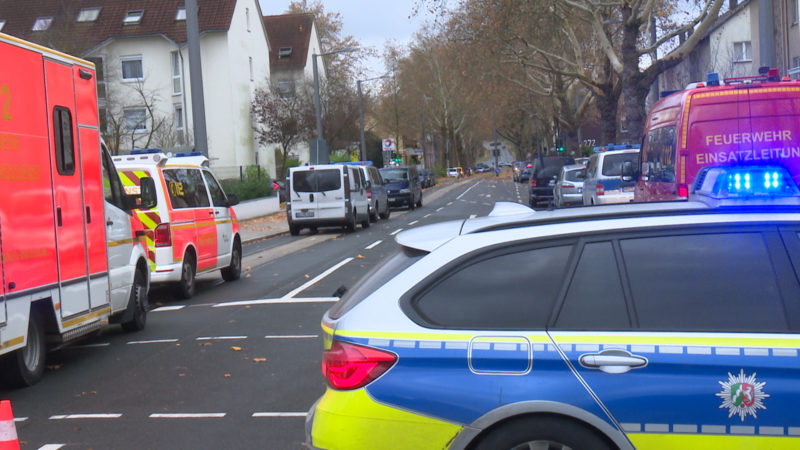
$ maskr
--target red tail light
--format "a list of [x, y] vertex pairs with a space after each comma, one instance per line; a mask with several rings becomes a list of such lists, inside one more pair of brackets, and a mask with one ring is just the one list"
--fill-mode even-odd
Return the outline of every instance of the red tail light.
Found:
[[596, 187], [596, 191], [597, 195], [604, 195], [604, 186], [601, 184], [597, 184]]
[[169, 223], [160, 223], [155, 229], [155, 247], [168, 247], [172, 245], [171, 236], [171, 229]]
[[567, 189], [574, 189], [575, 187], [574, 185], [567, 183], [563, 183], [562, 186], [562, 188]]
[[396, 362], [397, 356], [393, 353], [383, 350], [346, 343], [334, 340], [330, 349], [323, 352], [322, 365], [322, 372], [331, 387], [340, 390], [351, 390], [365, 386], [385, 372]]
[[537, 186], [537, 182], [535, 178], [534, 180], [532, 177], [531, 182], [531, 187], [535, 187]]
[[372, 193], [370, 189], [366, 190], [366, 194], [369, 201], [370, 200], [372, 199]]
[[682, 184], [678, 186], [678, 195], [681, 197], [688, 197], [688, 186]]

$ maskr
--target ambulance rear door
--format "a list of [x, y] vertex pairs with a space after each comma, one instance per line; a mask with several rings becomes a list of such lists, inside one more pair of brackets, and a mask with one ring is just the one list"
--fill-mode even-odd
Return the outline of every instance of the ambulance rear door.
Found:
[[[52, 173], [54, 199], [56, 236], [59, 275], [60, 309], [62, 318], [67, 318], [88, 311], [90, 307], [84, 205], [81, 178], [80, 149], [77, 143], [76, 117], [74, 105], [75, 93], [71, 67], [65, 64], [45, 59], [45, 81], [47, 92], [47, 105], [51, 146], [51, 164], [55, 169]], [[98, 219], [102, 220], [102, 213]]]

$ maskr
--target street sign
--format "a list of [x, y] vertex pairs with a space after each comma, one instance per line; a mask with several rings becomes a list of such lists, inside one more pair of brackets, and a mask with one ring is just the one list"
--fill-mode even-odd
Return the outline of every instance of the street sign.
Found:
[[386, 138], [388, 139], [383, 139], [383, 150], [386, 151], [394, 151], [396, 150], [395, 145], [395, 140], [391, 138]]

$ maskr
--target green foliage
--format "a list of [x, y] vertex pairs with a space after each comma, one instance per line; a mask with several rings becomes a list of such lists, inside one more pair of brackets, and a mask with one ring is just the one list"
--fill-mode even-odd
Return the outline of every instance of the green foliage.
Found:
[[592, 155], [593, 151], [593, 146], [583, 145], [581, 147], [581, 156], [585, 157], [589, 157]]
[[435, 177], [440, 178], [445, 178], [446, 176], [446, 170], [447, 169], [442, 166], [436, 165], [434, 165], [430, 168]]
[[345, 150], [341, 150], [330, 153], [330, 163], [343, 162], [347, 162], [351, 161], [351, 155], [349, 151]]
[[257, 166], [248, 166], [245, 171], [244, 176], [244, 180], [222, 180], [221, 182], [226, 193], [232, 193], [236, 194], [240, 201], [266, 197], [275, 195], [272, 189], [271, 179], [264, 169]]

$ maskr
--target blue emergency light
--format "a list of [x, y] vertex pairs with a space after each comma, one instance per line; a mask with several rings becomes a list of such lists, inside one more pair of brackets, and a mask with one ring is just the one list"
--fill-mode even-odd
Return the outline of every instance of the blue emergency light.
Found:
[[144, 149], [132, 149], [130, 152], [131, 155], [138, 155], [153, 154], [162, 153], [161, 149], [157, 148], [146, 148]]
[[194, 151], [192, 152], [181, 152], [174, 155], [174, 157], [186, 157], [199, 156], [203, 156], [202, 152]]
[[719, 74], [715, 72], [709, 72], [711, 73], [707, 73], [706, 81], [706, 85], [709, 86], [718, 86], [720, 85], [720, 81]]
[[698, 173], [693, 186], [692, 194], [697, 200], [713, 201], [716, 205], [729, 204], [741, 204], [745, 201], [749, 204], [800, 204], [800, 191], [785, 168], [778, 166], [715, 166], [701, 169]]

